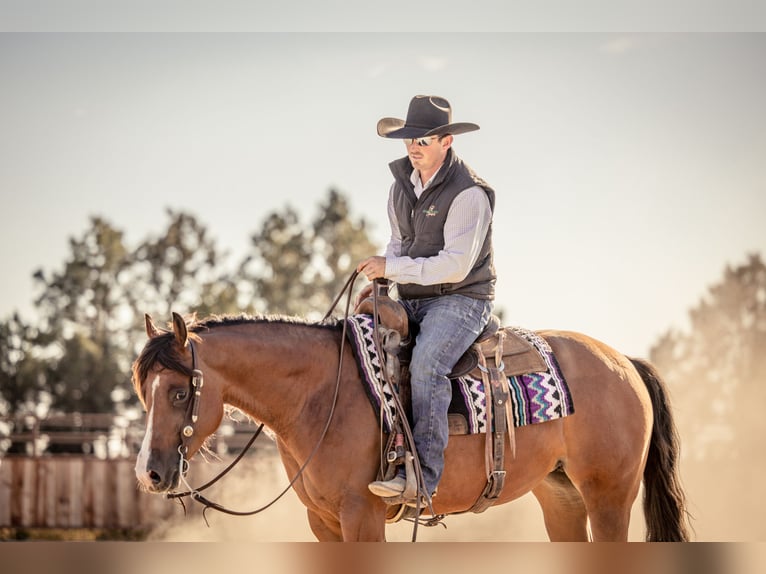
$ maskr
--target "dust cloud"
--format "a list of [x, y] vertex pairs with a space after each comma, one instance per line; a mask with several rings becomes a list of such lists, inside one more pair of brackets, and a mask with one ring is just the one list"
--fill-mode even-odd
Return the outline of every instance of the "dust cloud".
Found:
[[[305, 508], [291, 489], [276, 503], [259, 514], [244, 517], [227, 515], [211, 510], [206, 513], [209, 526], [205, 523], [199, 503], [187, 502], [187, 515], [180, 514], [156, 526], [148, 535], [148, 541], [207, 542], [308, 542], [316, 540], [308, 525]], [[548, 540], [539, 506], [533, 495], [529, 494], [515, 501], [489, 509], [481, 514], [467, 514], [447, 516], [443, 524], [430, 527], [418, 526], [417, 542], [450, 542], [463, 541], [486, 542], [536, 542]], [[245, 458], [217, 484], [205, 492], [206, 497], [233, 510], [250, 511], [269, 503], [287, 486], [289, 480], [276, 453], [268, 450]], [[215, 476], [228, 461], [206, 463], [194, 460], [189, 480], [195, 487]], [[413, 535], [413, 523], [403, 521], [386, 526], [387, 541], [410, 542]], [[634, 506], [630, 535], [630, 540], [641, 541], [644, 536], [644, 526], [639, 503]], [[169, 500], [166, 504], [178, 504]]]
[[[762, 404], [742, 405], [728, 420], [736, 440], [719, 442], [716, 450], [699, 448], [700, 434], [690, 422], [698, 420], [699, 415], [683, 396], [676, 396], [673, 405], [677, 418], [681, 447], [680, 474], [691, 518], [692, 540], [699, 542], [766, 542], [766, 498], [760, 495], [762, 478], [766, 470], [766, 452], [762, 427], [749, 411], [762, 409]], [[293, 491], [289, 490], [280, 500], [260, 514], [245, 517], [229, 516], [212, 510], [206, 513], [210, 527], [205, 524], [199, 504], [188, 502], [186, 516], [178, 509], [172, 518], [156, 524], [147, 537], [151, 541], [310, 542], [315, 539], [308, 525], [305, 509]], [[477, 542], [535, 542], [548, 540], [539, 506], [532, 495], [528, 494], [515, 501], [488, 509], [485, 513], [447, 516], [442, 525], [417, 528], [418, 542], [472, 541]], [[287, 486], [289, 479], [272, 444], [249, 455], [217, 484], [204, 493], [208, 498], [234, 510], [251, 510], [269, 503]], [[193, 485], [202, 484], [217, 474], [229, 461], [210, 462], [194, 459], [189, 479]], [[629, 535], [629, 541], [644, 541], [645, 535], [641, 490], [633, 506]], [[386, 536], [389, 541], [409, 542], [413, 534], [413, 523], [404, 521], [386, 526]], [[160, 501], [165, 504], [178, 505], [173, 501]]]
[[[540, 509], [531, 494], [480, 514], [453, 515], [445, 518], [446, 527], [418, 528], [417, 544], [377, 545], [317, 545], [307, 522], [305, 509], [291, 489], [271, 507], [256, 516], [236, 517], [208, 511], [209, 527], [205, 525], [199, 505], [191, 505], [188, 512], [156, 525], [140, 552], [126, 551], [124, 545], [116, 547], [120, 558], [103, 571], [118, 574], [140, 571], [164, 571], [168, 568], [203, 574], [248, 564], [273, 574], [364, 572], [370, 574], [403, 571], [463, 572], [505, 565], [514, 569], [530, 569], [539, 574], [566, 572], [573, 574], [643, 574], [648, 571], [657, 574], [735, 574], [761, 571], [766, 561], [766, 547], [760, 544], [676, 544], [538, 545], [547, 540]], [[682, 457], [681, 473], [692, 514], [695, 540], [705, 542], [741, 542], [766, 540], [762, 497], [757, 496], [764, 455], [749, 458], [748, 464], [721, 465]], [[237, 510], [254, 509], [268, 503], [290, 482], [276, 454], [271, 450], [246, 457], [232, 472], [207, 492], [209, 498]], [[212, 463], [194, 461], [190, 479], [193, 485], [201, 484], [219, 472], [228, 461]], [[632, 512], [629, 541], [643, 541], [645, 533], [640, 492]], [[388, 541], [409, 543], [413, 533], [411, 523], [403, 522], [387, 526]], [[764, 450], [751, 450], [761, 438], [755, 436], [751, 444], [742, 445], [746, 452], [760, 453]], [[442, 544], [436, 542], [475, 542], [469, 546]], [[165, 545], [163, 541], [186, 542], [182, 545]], [[218, 542], [199, 546], [194, 542]]]
[[[737, 455], [730, 464], [712, 463], [682, 455], [681, 476], [692, 517], [693, 540], [703, 542], [753, 542], [766, 540], [766, 523], [763, 519], [764, 503], [758, 493], [766, 464], [760, 437], [753, 437], [750, 442], [737, 445], [738, 451], [753, 453], [744, 465]], [[207, 512], [209, 527], [205, 524], [199, 503], [187, 502], [187, 515], [178, 510], [174, 517], [158, 524], [149, 532], [148, 541], [307, 542], [315, 540], [307, 521], [305, 508], [290, 489], [279, 501], [259, 514], [243, 517], [225, 515], [212, 510]], [[533, 495], [529, 494], [513, 502], [492, 508], [481, 514], [451, 515], [444, 520], [445, 526], [419, 527], [417, 533], [418, 542], [447, 542], [462, 541], [485, 542], [535, 542], [548, 540], [539, 506]], [[207, 497], [234, 510], [251, 510], [269, 503], [287, 486], [289, 479], [274, 449], [265, 449], [247, 457], [217, 484], [205, 492]], [[198, 485], [215, 476], [228, 461], [210, 462], [194, 460], [189, 482]], [[641, 505], [643, 494], [641, 490], [633, 507], [629, 537], [629, 541], [644, 541], [645, 527]], [[389, 541], [408, 542], [412, 539], [413, 525], [405, 521], [387, 526], [386, 534]], [[178, 504], [167, 500], [166, 504]]]

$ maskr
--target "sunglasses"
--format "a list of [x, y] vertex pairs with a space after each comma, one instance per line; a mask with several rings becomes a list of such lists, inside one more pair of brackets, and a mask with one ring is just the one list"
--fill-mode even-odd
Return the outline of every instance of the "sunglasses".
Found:
[[408, 148], [414, 142], [416, 142], [418, 146], [425, 147], [430, 145], [433, 141], [438, 139], [439, 136], [427, 136], [429, 137], [413, 138], [404, 138], [403, 141]]

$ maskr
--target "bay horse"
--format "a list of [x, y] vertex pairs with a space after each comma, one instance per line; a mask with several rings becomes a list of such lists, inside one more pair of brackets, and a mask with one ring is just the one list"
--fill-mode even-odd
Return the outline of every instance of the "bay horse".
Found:
[[[380, 463], [381, 431], [365, 392], [351, 348], [341, 346], [342, 324], [338, 319], [316, 323], [288, 317], [213, 317], [188, 323], [174, 312], [171, 329], [158, 329], [147, 314], [145, 327], [149, 338], [133, 366], [133, 385], [147, 413], [145, 436], [136, 463], [136, 477], [146, 492], [167, 493], [178, 487], [183, 451], [188, 460], [218, 428], [228, 404], [270, 427], [287, 474], [296, 479], [293, 487], [306, 509], [311, 530], [319, 541], [385, 541], [387, 505], [366, 488], [376, 478]], [[689, 537], [685, 497], [678, 472], [679, 444], [665, 386], [650, 363], [630, 358], [583, 334], [552, 330], [539, 332], [553, 350], [569, 386], [576, 411], [571, 416], [515, 429], [516, 457], [505, 457], [506, 484], [496, 504], [506, 503], [531, 491], [540, 505], [550, 541], [627, 541], [631, 508], [643, 480], [647, 541], [686, 541]], [[445, 470], [432, 506], [436, 514], [461, 513], [472, 507], [486, 484], [484, 435], [451, 436], [445, 454]], [[190, 380], [204, 373], [204, 385], [195, 399]], [[188, 424], [192, 401], [195, 423]]]

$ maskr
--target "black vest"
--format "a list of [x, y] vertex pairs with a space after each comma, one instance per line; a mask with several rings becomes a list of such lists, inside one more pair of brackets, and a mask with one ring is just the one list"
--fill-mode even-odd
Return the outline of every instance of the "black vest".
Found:
[[[451, 147], [443, 164], [429, 187], [417, 198], [410, 178], [414, 168], [407, 156], [393, 162], [389, 165], [395, 179], [393, 201], [402, 241], [401, 255], [413, 258], [435, 256], [444, 248], [444, 225], [452, 203], [459, 193], [473, 186], [480, 186], [487, 195], [491, 208], [494, 213], [495, 197], [494, 190], [455, 155]], [[420, 285], [411, 283], [397, 284], [399, 296], [405, 299], [430, 297], [447, 294], [459, 294], [485, 300], [493, 300], [496, 277], [493, 261], [492, 234], [491, 222], [479, 255], [473, 267], [461, 282], [430, 285]]]

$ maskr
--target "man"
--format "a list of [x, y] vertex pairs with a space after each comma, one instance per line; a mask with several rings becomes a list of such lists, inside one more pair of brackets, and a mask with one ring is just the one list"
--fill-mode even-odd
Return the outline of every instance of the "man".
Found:
[[[359, 263], [357, 270], [371, 280], [385, 278], [392, 282], [411, 319], [420, 325], [410, 365], [412, 395], [413, 437], [422, 468], [425, 494], [433, 496], [444, 470], [444, 452], [448, 439], [448, 409], [451, 398], [451, 385], [447, 377], [457, 361], [475, 340], [486, 325], [491, 313], [496, 278], [493, 260], [491, 223], [495, 199], [494, 191], [457, 157], [452, 147], [454, 136], [479, 129], [477, 124], [451, 122], [452, 111], [448, 101], [438, 96], [415, 96], [410, 103], [406, 120], [383, 118], [378, 122], [377, 131], [380, 136], [404, 141], [408, 155], [389, 164], [394, 180], [390, 189], [388, 203], [391, 237], [384, 256], [373, 256]], [[403, 468], [392, 480], [371, 482], [369, 489], [379, 497], [400, 496], [406, 487]], [[365, 290], [360, 299], [370, 292]]]

